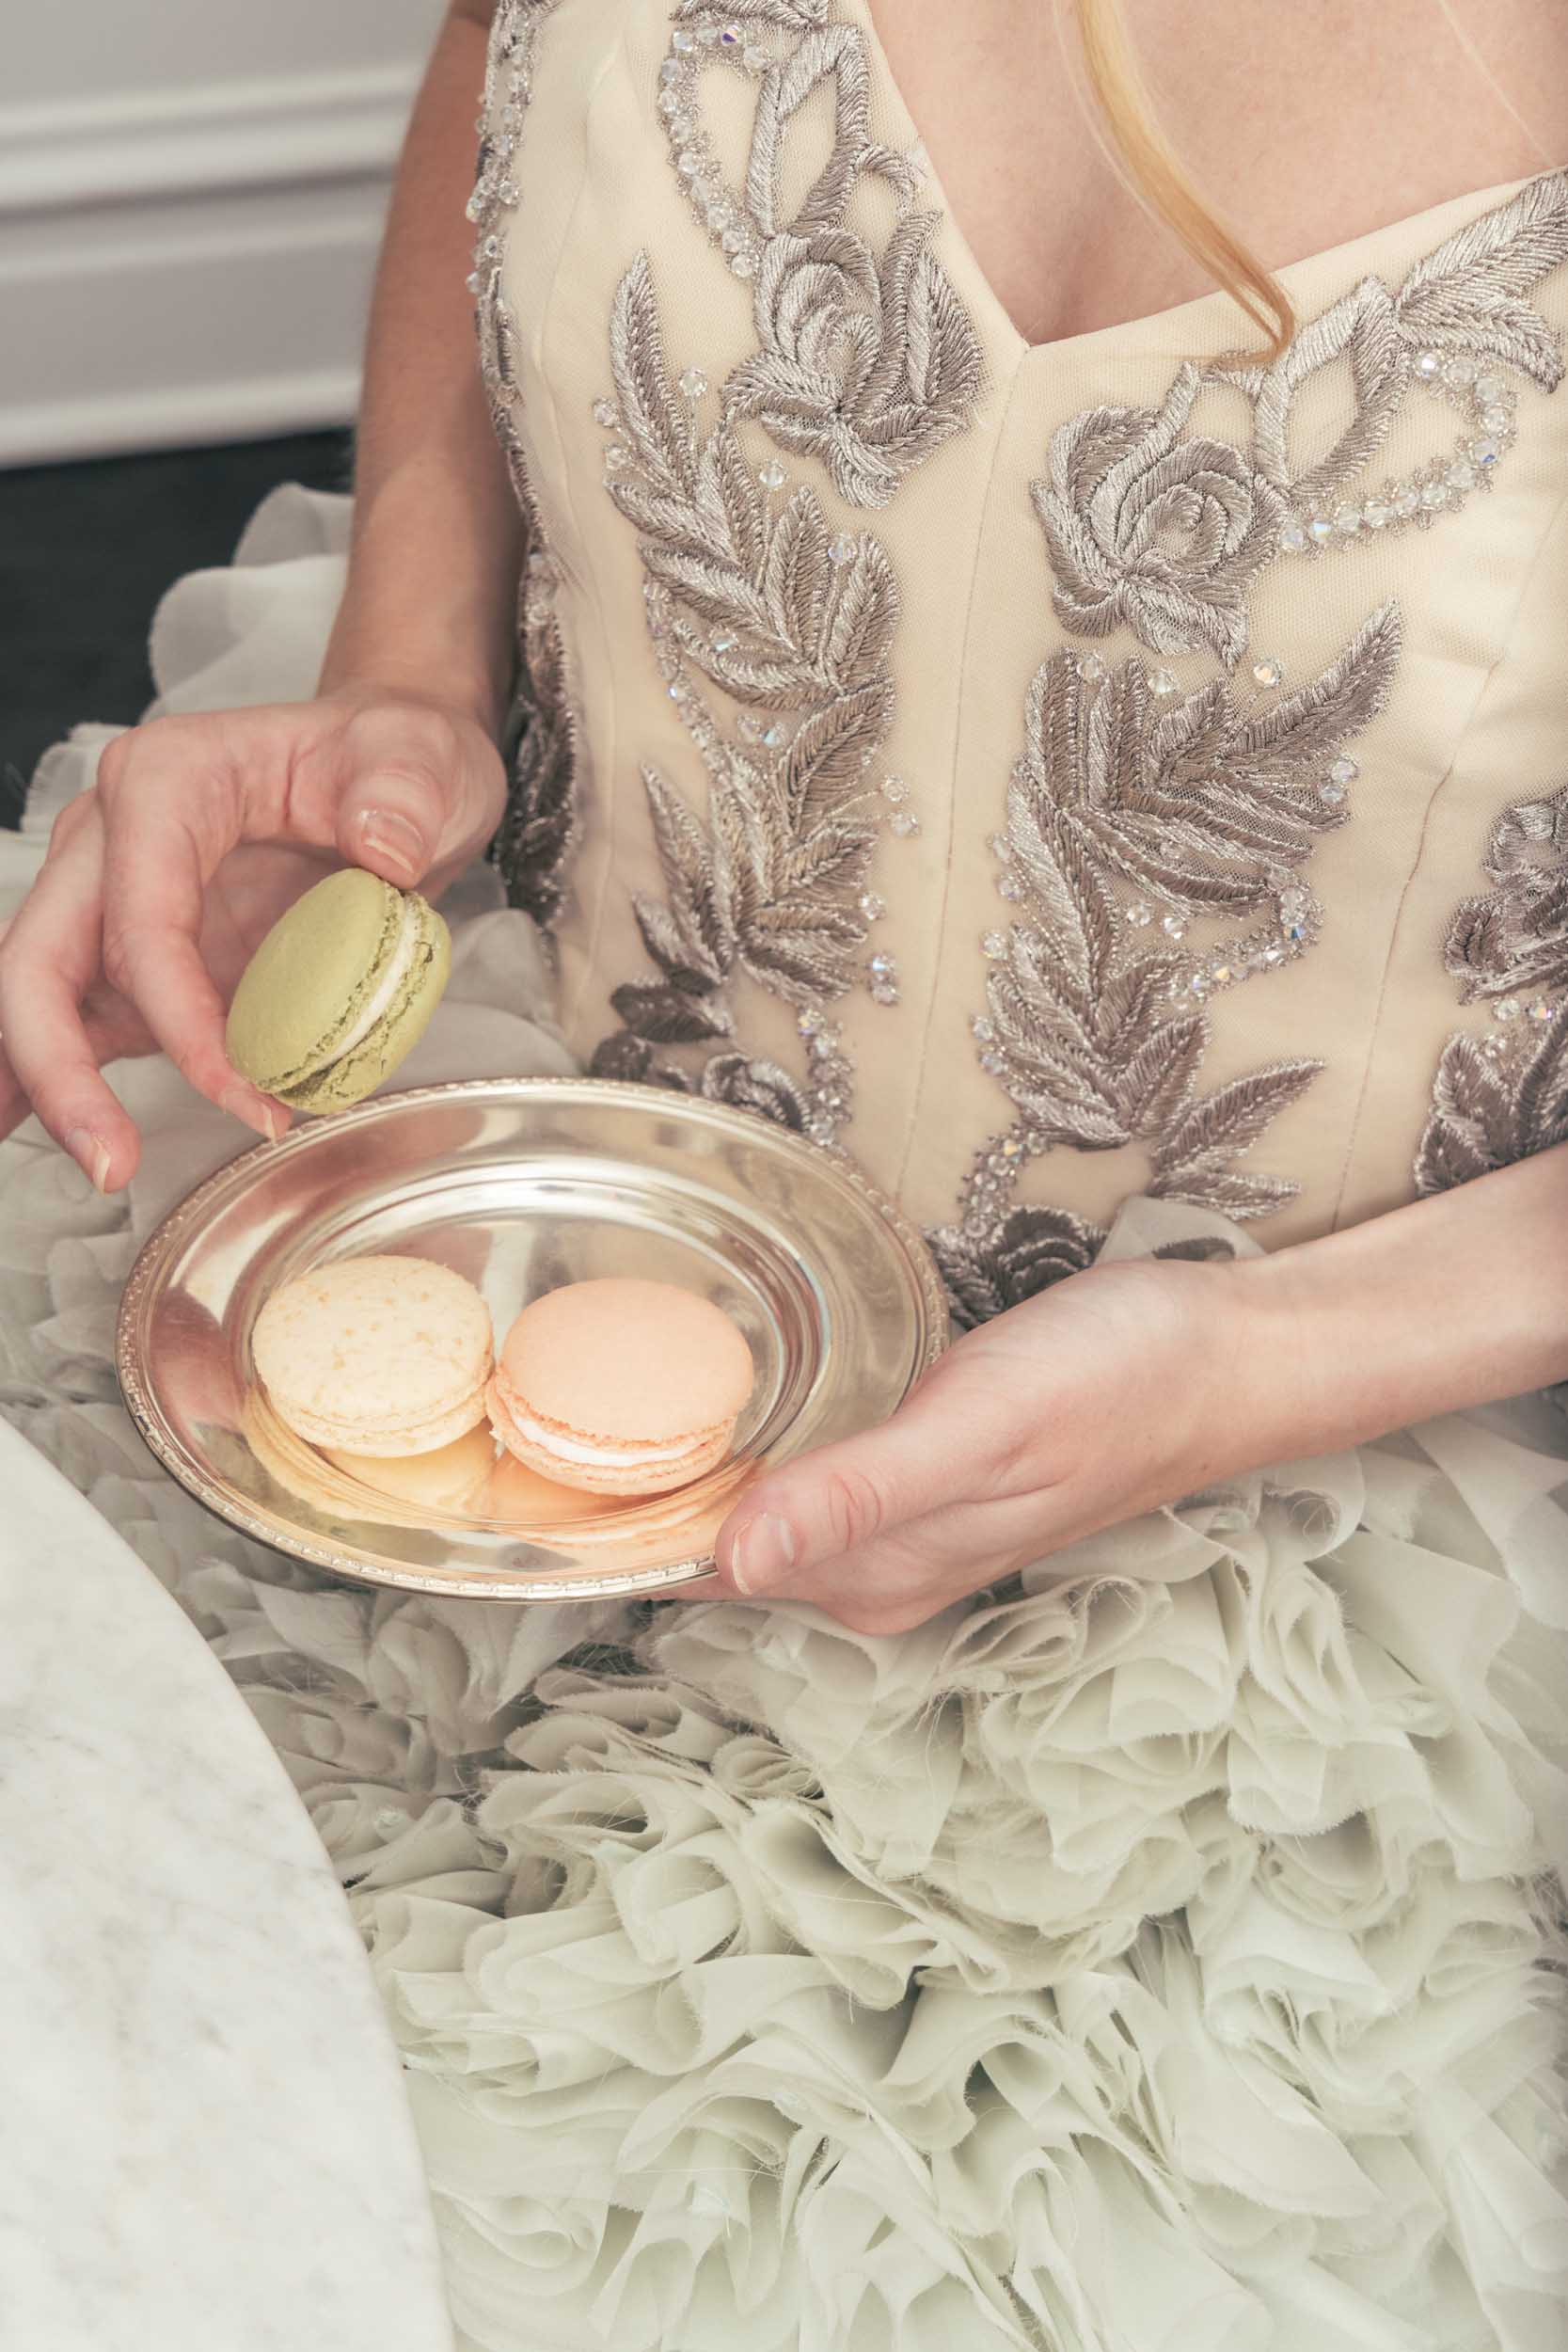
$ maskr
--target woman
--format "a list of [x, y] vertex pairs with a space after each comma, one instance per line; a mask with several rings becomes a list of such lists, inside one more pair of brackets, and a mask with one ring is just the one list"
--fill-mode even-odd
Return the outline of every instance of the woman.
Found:
[[[257, 1701], [299, 1768], [359, 1903], [406, 2055], [467, 2343], [656, 2347], [1542, 2345], [1568, 2291], [1545, 1883], [1568, 1692], [1568, 750], [1560, 722], [1568, 234], [1568, 25], [1552, 0], [1172, 11], [1082, 0], [1062, 40], [1042, 0], [501, 0], [490, 34], [472, 260], [467, 130], [491, 7], [460, 0], [444, 24], [408, 141], [375, 305], [348, 580], [313, 701], [159, 721], [112, 744], [0, 951], [5, 1120], [33, 1109], [104, 1193], [132, 1176], [138, 1136], [97, 1066], [155, 1048], [259, 1133], [281, 1117], [224, 1059], [224, 993], [276, 909], [335, 860], [439, 887], [496, 835], [514, 901], [555, 933], [565, 1028], [592, 1067], [737, 1102], [856, 1153], [926, 1223], [967, 1336], [890, 1425], [772, 1475], [721, 1538], [718, 1603], [624, 1614], [564, 1673], [482, 1668], [477, 1616], [256, 1591], [273, 1649]], [[435, 1796], [406, 1849], [343, 1823], [342, 1786]], [[525, 727], [508, 793], [514, 583], [522, 576]], [[323, 1670], [318, 1728], [301, 1727], [298, 1657]], [[437, 1801], [498, 1764], [477, 1819]]]

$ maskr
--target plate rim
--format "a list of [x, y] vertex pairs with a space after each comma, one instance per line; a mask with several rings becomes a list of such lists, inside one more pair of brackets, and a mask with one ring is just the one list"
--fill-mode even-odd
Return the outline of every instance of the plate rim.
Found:
[[264, 1156], [270, 1161], [308, 1146], [316, 1136], [370, 1121], [388, 1108], [497, 1094], [592, 1092], [595, 1099], [647, 1110], [659, 1108], [748, 1136], [763, 1126], [773, 1144], [838, 1180], [888, 1225], [899, 1241], [925, 1307], [926, 1336], [906, 1396], [951, 1344], [951, 1311], [936, 1261], [919, 1226], [849, 1155], [804, 1137], [757, 1112], [633, 1081], [547, 1073], [448, 1081], [380, 1092], [345, 1110], [295, 1126], [279, 1138], [261, 1140], [214, 1170], [158, 1221], [139, 1248], [120, 1295], [116, 1319], [115, 1369], [122, 1398], [140, 1437], [164, 1469], [210, 1513], [267, 1548], [353, 1581], [444, 1597], [514, 1602], [629, 1597], [691, 1584], [713, 1571], [711, 1551], [653, 1568], [578, 1581], [559, 1574], [518, 1580], [501, 1590], [488, 1581], [388, 1566], [368, 1554], [343, 1551], [261, 1517], [240, 1497], [221, 1494], [157, 1409], [144, 1377], [135, 1335], [146, 1294], [214, 1197], [232, 1186], [237, 1173]]

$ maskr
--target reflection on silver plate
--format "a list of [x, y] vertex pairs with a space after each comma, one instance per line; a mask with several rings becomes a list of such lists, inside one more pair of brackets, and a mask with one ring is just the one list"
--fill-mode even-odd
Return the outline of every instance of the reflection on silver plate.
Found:
[[[525, 1601], [627, 1595], [689, 1583], [711, 1568], [713, 1540], [740, 1486], [760, 1469], [885, 1419], [947, 1343], [947, 1312], [939, 1277], [917, 1232], [846, 1161], [747, 1113], [644, 1087], [578, 1079], [496, 1079], [388, 1094], [251, 1151], [202, 1184], [147, 1241], [126, 1287], [118, 1331], [118, 1369], [128, 1406], [152, 1451], [199, 1501], [238, 1528], [282, 1550], [349, 1577], [429, 1592]], [[249, 1339], [259, 1309], [274, 1288], [328, 1259], [388, 1250], [442, 1261], [483, 1292], [499, 1335], [531, 1298], [568, 1281], [626, 1274], [675, 1282], [714, 1298], [746, 1332], [759, 1375], [729, 1465], [677, 1495], [611, 1508], [562, 1495], [508, 1465], [469, 1482], [474, 1463], [451, 1448], [426, 1479], [334, 1463], [284, 1430], [253, 1378]]]

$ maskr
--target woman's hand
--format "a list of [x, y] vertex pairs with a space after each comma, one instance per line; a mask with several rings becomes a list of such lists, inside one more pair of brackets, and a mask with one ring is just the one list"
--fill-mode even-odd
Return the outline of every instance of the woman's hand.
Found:
[[752, 1486], [719, 1536], [719, 1581], [733, 1594], [805, 1600], [863, 1632], [895, 1633], [1085, 1535], [1282, 1455], [1314, 1450], [1291, 1441], [1310, 1413], [1289, 1326], [1265, 1280], [1252, 1287], [1257, 1264], [1132, 1259], [1074, 1276], [960, 1339], [884, 1426], [803, 1457]]
[[223, 1043], [226, 1005], [251, 952], [278, 914], [313, 882], [344, 862], [364, 866], [400, 886], [439, 891], [483, 847], [504, 804], [504, 767], [490, 734], [468, 707], [356, 682], [308, 703], [160, 719], [118, 737], [102, 755], [96, 785], [61, 813], [35, 887], [0, 942], [0, 1136], [34, 1111], [103, 1191], [117, 1189], [134, 1173], [139, 1150], [135, 1127], [99, 1073], [106, 1060], [164, 1049], [201, 1093], [266, 1136], [282, 1132], [290, 1115], [234, 1072]]

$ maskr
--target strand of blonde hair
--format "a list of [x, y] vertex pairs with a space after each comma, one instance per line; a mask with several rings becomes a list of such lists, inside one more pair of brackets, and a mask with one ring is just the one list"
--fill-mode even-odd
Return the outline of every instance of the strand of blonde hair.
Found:
[[1208, 275], [1226, 290], [1264, 335], [1270, 357], [1279, 357], [1296, 332], [1296, 318], [1285, 290], [1201, 195], [1162, 129], [1117, 0], [1073, 0], [1090, 87], [1133, 194], [1171, 230]]

